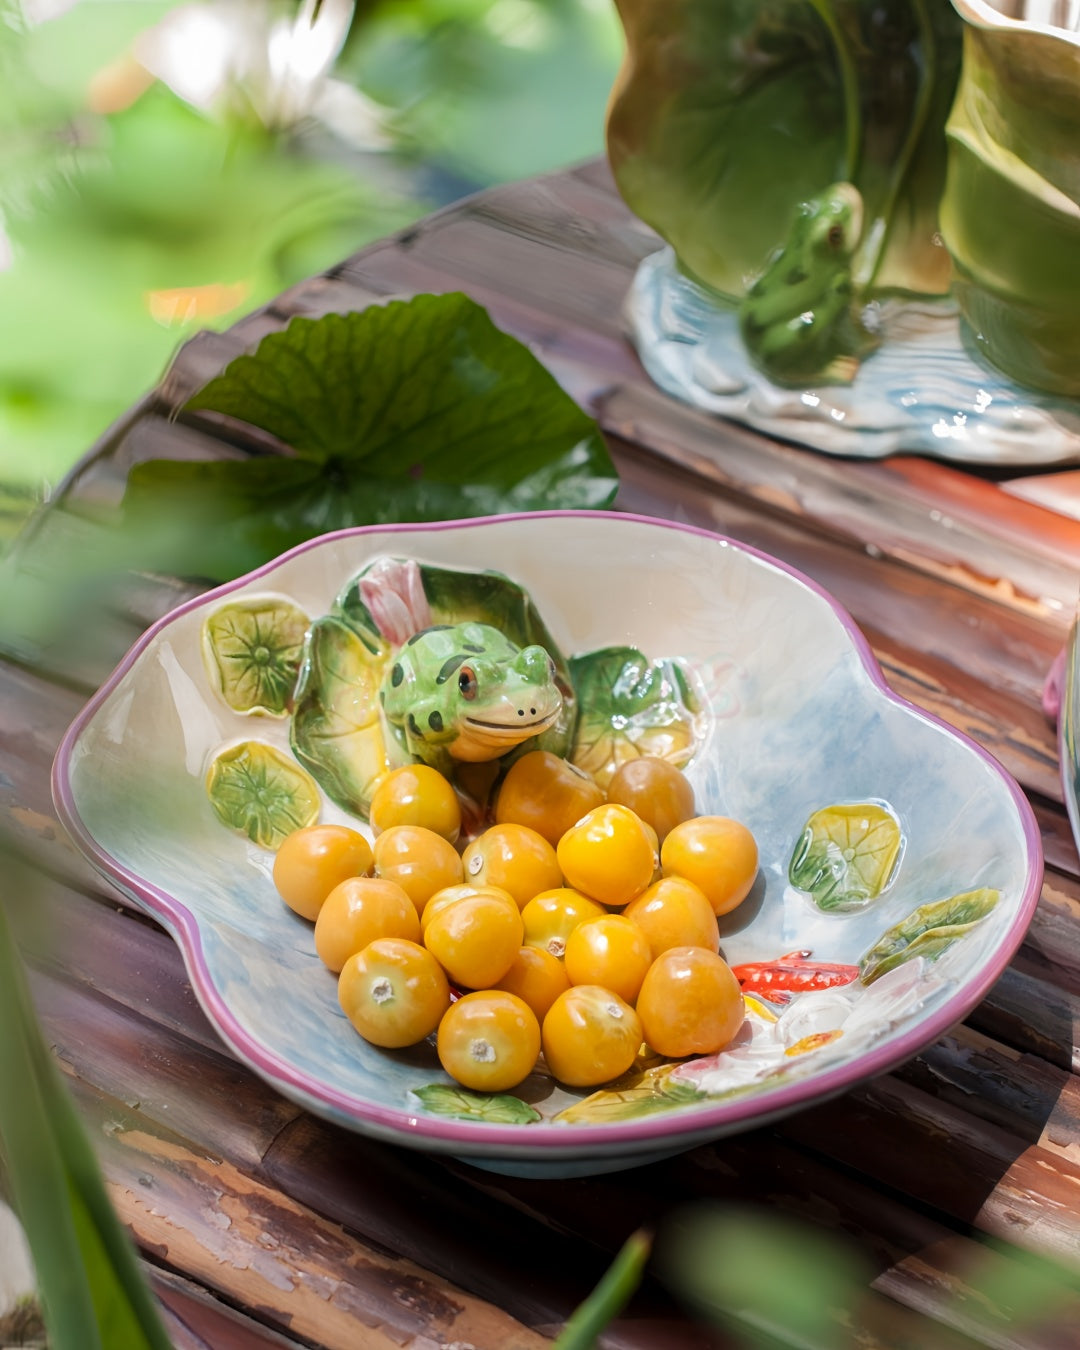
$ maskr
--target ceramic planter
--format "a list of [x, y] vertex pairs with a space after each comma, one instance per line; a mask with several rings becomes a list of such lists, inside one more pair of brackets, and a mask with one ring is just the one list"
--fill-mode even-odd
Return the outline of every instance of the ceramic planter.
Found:
[[1080, 461], [1080, 90], [1080, 35], [1032, 21], [1006, 18], [984, 0], [931, 3], [927, 0], [617, 0], [628, 51], [610, 104], [606, 143], [617, 186], [630, 206], [668, 245], [642, 262], [626, 304], [632, 334], [648, 373], [667, 392], [707, 410], [828, 453], [875, 458], [901, 450], [984, 464], [1044, 464]]
[[1023, 384], [1071, 396], [1080, 395], [1080, 32], [1007, 16], [1007, 0], [953, 0], [965, 23], [963, 71], [947, 130], [949, 144], [948, 175], [941, 207], [941, 230], [954, 262], [955, 293], [982, 353]]

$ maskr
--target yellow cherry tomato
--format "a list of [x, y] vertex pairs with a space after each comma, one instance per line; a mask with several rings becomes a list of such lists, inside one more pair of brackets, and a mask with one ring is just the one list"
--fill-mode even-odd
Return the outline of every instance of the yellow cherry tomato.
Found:
[[692, 817], [695, 812], [693, 789], [684, 774], [669, 761], [653, 756], [643, 756], [624, 763], [616, 772], [608, 785], [607, 801], [626, 806], [654, 828], [661, 842], [674, 826]]
[[646, 1042], [659, 1054], [673, 1058], [715, 1053], [728, 1044], [739, 1031], [745, 1016], [743, 997], [738, 981], [730, 968], [719, 955], [700, 947], [669, 948], [650, 967], [643, 982], [636, 1004]]
[[490, 990], [468, 994], [453, 1003], [439, 1023], [437, 1045], [439, 1059], [445, 1071], [465, 1087], [485, 1092], [501, 1092], [516, 1086], [533, 1070], [540, 1052], [540, 1027], [536, 1015], [521, 998], [510, 992]]
[[572, 931], [567, 941], [565, 956], [566, 973], [572, 985], [599, 985], [617, 994], [628, 1003], [633, 1004], [652, 959], [649, 946], [644, 934], [633, 921], [622, 915], [609, 914], [582, 923]]
[[315, 924], [314, 940], [317, 953], [330, 970], [339, 973], [348, 958], [378, 938], [390, 937], [419, 942], [420, 921], [412, 901], [403, 888], [392, 882], [376, 878], [348, 878], [335, 887], [322, 906]]
[[538, 947], [522, 946], [506, 974], [495, 984], [494, 988], [515, 994], [525, 1002], [539, 1019], [543, 1019], [554, 1000], [570, 986], [563, 962], [550, 952]]
[[525, 826], [508, 823], [491, 827], [465, 849], [462, 858], [466, 882], [498, 886], [513, 895], [520, 908], [540, 892], [560, 886], [563, 880], [554, 848], [540, 833]]
[[579, 985], [571, 988], [557, 998], [542, 1021], [543, 1053], [549, 1069], [558, 1080], [570, 1086], [594, 1086], [615, 1079], [630, 1068], [643, 1041], [641, 1021], [632, 1007], [612, 992], [599, 986]]
[[428, 902], [421, 916], [421, 932], [425, 934], [430, 923], [442, 910], [462, 899], [470, 896], [481, 895], [494, 896], [509, 906], [513, 911], [517, 911], [517, 904], [509, 893], [495, 887], [471, 885], [467, 883], [459, 883], [445, 888], [435, 893]]
[[561, 757], [546, 751], [533, 751], [514, 763], [508, 771], [500, 789], [495, 808], [495, 819], [499, 824], [514, 823], [529, 827], [544, 837], [552, 846], [556, 846], [563, 833], [589, 811], [604, 801], [604, 792], [586, 772]]
[[680, 876], [699, 887], [718, 916], [730, 912], [747, 896], [755, 881], [758, 869], [758, 850], [753, 835], [743, 824], [725, 817], [700, 816], [684, 822], [672, 829], [662, 845], [661, 860], [664, 876]]
[[621, 908], [647, 888], [653, 879], [657, 863], [655, 836], [650, 837], [650, 829], [629, 809], [621, 805], [608, 803], [595, 808], [563, 835], [557, 850], [558, 862], [569, 885], [602, 904]]
[[392, 771], [380, 782], [372, 798], [369, 815], [371, 827], [375, 834], [399, 825], [415, 825], [429, 829], [452, 843], [457, 840], [461, 826], [460, 804], [452, 786], [437, 770], [422, 764], [413, 764]]
[[424, 943], [455, 984], [477, 990], [489, 989], [507, 973], [522, 943], [523, 928], [520, 913], [498, 897], [481, 893], [459, 899], [443, 908], [432, 918], [424, 933]]
[[339, 976], [338, 991], [340, 1005], [355, 1028], [369, 1042], [385, 1048], [401, 1048], [418, 1043], [435, 1031], [450, 1004], [450, 993], [446, 976], [436, 959], [420, 945], [405, 939], [385, 938], [376, 940], [347, 960]]
[[344, 826], [325, 824], [298, 829], [286, 837], [275, 856], [273, 867], [274, 884], [285, 903], [304, 918], [315, 920], [326, 898], [339, 882], [368, 872], [372, 864], [372, 849], [366, 838], [357, 831]]
[[464, 880], [460, 856], [454, 846], [439, 834], [423, 826], [401, 825], [388, 828], [376, 837], [374, 845], [374, 867], [376, 875], [397, 883], [409, 894], [418, 912], [422, 915], [426, 904], [434, 893]]
[[524, 945], [544, 950], [560, 959], [564, 958], [568, 937], [575, 927], [586, 920], [603, 916], [606, 912], [601, 905], [573, 889], [559, 887], [536, 895], [521, 911], [524, 929]]
[[672, 876], [655, 882], [625, 908], [624, 915], [636, 923], [647, 939], [653, 960], [669, 948], [683, 946], [700, 946], [715, 952], [719, 947], [719, 933], [717, 919], [709, 902], [699, 887], [681, 877]]

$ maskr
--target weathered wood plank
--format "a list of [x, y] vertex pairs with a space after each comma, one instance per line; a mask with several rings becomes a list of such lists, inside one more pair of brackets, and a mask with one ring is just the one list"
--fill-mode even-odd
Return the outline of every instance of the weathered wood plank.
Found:
[[652, 387], [643, 384], [613, 389], [598, 412], [606, 432], [694, 473], [724, 494], [747, 497], [762, 511], [797, 517], [859, 547], [870, 556], [892, 557], [931, 576], [1052, 622], [1063, 636], [1072, 616], [1076, 576], [1080, 566], [1080, 536], [1052, 513], [1033, 506], [1000, 525], [985, 512], [961, 511], [957, 502], [947, 515], [919, 483], [917, 491], [905, 491], [905, 483], [892, 463], [841, 461], [807, 452], [722, 423], [674, 401]]
[[1059, 1067], [1080, 1074], [1080, 1046], [1077, 1031], [1080, 1026], [1080, 997], [1024, 973], [1014, 965], [1005, 971], [988, 996], [968, 1018], [970, 1025], [1004, 1043], [1037, 1056]]
[[304, 1350], [300, 1343], [273, 1330], [213, 1298], [200, 1286], [171, 1272], [147, 1264], [145, 1272], [163, 1310], [167, 1329], [176, 1350]]
[[[974, 1117], [951, 1104], [892, 1078], [881, 1078], [835, 1102], [819, 1106], [785, 1120], [780, 1127], [783, 1136], [857, 1171], [988, 1235], [1057, 1262], [1080, 1274], [1080, 1244], [1077, 1240], [1075, 1215], [1080, 1204], [1080, 1164]], [[857, 1152], [851, 1141], [860, 1140]]]
[[548, 253], [557, 256], [564, 252], [593, 257], [607, 264], [619, 266], [630, 274], [642, 259], [663, 246], [663, 241], [645, 224], [629, 213], [622, 201], [574, 176], [558, 174], [510, 184], [480, 195], [462, 205], [461, 216], [467, 222], [486, 221], [511, 234], [538, 244]]
[[[946, 1345], [974, 1343], [1017, 1350], [1061, 1350], [1060, 1326], [1071, 1327], [1080, 1309], [1077, 1291], [1064, 1282], [1052, 1324], [1040, 1330], [1025, 1325], [1010, 1330], [1010, 1310], [994, 1298], [998, 1279], [1018, 1277], [1016, 1263], [873, 1186], [776, 1137], [772, 1131], [754, 1131], [624, 1175], [558, 1185], [517, 1178], [487, 1176], [459, 1166], [454, 1170], [492, 1202], [512, 1205], [527, 1217], [540, 1217], [560, 1231], [580, 1232], [602, 1242], [612, 1223], [647, 1222], [656, 1226], [658, 1246], [663, 1251], [671, 1225], [680, 1222], [671, 1197], [686, 1197], [693, 1206], [749, 1206], [767, 1217], [787, 1220], [809, 1245], [827, 1239], [843, 1247], [850, 1244], [869, 1268], [870, 1288], [887, 1294], [896, 1303], [933, 1321], [905, 1342], [895, 1321], [882, 1327], [882, 1344]], [[846, 1311], [869, 1339], [855, 1344], [878, 1344], [869, 1328], [879, 1310], [860, 1301]]]
[[276, 1329], [329, 1350], [354, 1350], [358, 1343], [373, 1350], [426, 1349], [453, 1342], [518, 1350], [539, 1350], [548, 1340], [500, 1311], [426, 1272], [418, 1263], [380, 1252], [224, 1159], [209, 1156], [204, 1145], [173, 1136], [143, 1114], [74, 1082], [79, 1107], [96, 1140], [113, 1203], [140, 1247], [161, 1265], [180, 1272], [227, 1301], [252, 1311]]
[[[443, 1277], [504, 1308], [529, 1325], [553, 1332], [600, 1278], [614, 1250], [639, 1225], [632, 1215], [620, 1212], [597, 1242], [594, 1234], [585, 1241], [569, 1225], [554, 1234], [542, 1214], [526, 1215], [498, 1204], [478, 1203], [477, 1190], [461, 1177], [478, 1176], [474, 1168], [449, 1169], [444, 1160], [363, 1141], [366, 1164], [361, 1171], [351, 1164], [358, 1142], [342, 1131], [306, 1116], [281, 1133], [264, 1162], [264, 1172], [282, 1190], [383, 1248], [424, 1252], [427, 1265]], [[633, 1317], [617, 1324], [603, 1343], [636, 1348], [693, 1345], [701, 1341], [670, 1299], [648, 1285], [634, 1300]], [[664, 1328], [665, 1340], [656, 1341], [644, 1329], [654, 1323]], [[555, 1191], [576, 1183], [548, 1182]], [[527, 1251], [527, 1270], [521, 1266]]]
[[[253, 1092], [250, 1072], [222, 1053], [176, 1035], [163, 1026], [112, 1002], [65, 984], [51, 976], [34, 973], [30, 983], [41, 1021], [54, 1053], [66, 1073], [92, 1085], [96, 1091], [167, 1127], [173, 1137], [197, 1141], [203, 1150], [243, 1168], [254, 1168], [279, 1132], [302, 1112], [300, 1108], [272, 1092]], [[239, 1116], [225, 1104], [244, 1099], [244, 1111]]]
[[1037, 1057], [1007, 1047], [967, 1026], [960, 1026], [895, 1072], [895, 1077], [1004, 1130], [1029, 1143], [1033, 1143], [1074, 1163], [1080, 1163], [1080, 1081], [1075, 1074]]

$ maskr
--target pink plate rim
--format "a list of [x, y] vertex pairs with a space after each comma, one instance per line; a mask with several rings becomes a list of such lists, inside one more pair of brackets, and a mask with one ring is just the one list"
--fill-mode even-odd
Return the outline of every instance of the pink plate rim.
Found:
[[[1032, 809], [1018, 784], [992, 755], [964, 734], [900, 696], [889, 687], [867, 641], [849, 614], [823, 587], [793, 567], [749, 545], [705, 528], [640, 514], [597, 510], [553, 510], [431, 522], [414, 522], [354, 527], [309, 539], [253, 571], [187, 601], [156, 621], [136, 642], [69, 727], [56, 753], [52, 773], [52, 796], [62, 824], [95, 867], [164, 924], [178, 941], [192, 986], [205, 1013], [228, 1046], [260, 1076], [288, 1095], [300, 1093], [312, 1109], [339, 1121], [350, 1120], [420, 1147], [537, 1160], [608, 1153], [644, 1152], [643, 1144], [661, 1148], [689, 1135], [688, 1147], [705, 1139], [778, 1116], [838, 1094], [909, 1059], [963, 1019], [988, 994], [1022, 940], [1040, 897], [1043, 868], [1041, 837]], [[177, 899], [129, 871], [96, 843], [77, 812], [70, 784], [71, 755], [85, 727], [155, 637], [181, 615], [225, 597], [301, 555], [339, 540], [367, 535], [483, 529], [491, 525], [538, 519], [632, 523], [699, 536], [753, 557], [789, 575], [827, 603], [847, 633], [868, 674], [882, 696], [943, 731], [985, 762], [1002, 780], [1015, 803], [1022, 825], [1028, 860], [1023, 894], [1016, 914], [992, 960], [927, 1018], [900, 1036], [845, 1063], [768, 1091], [729, 1101], [607, 1125], [495, 1124], [459, 1120], [375, 1104], [328, 1086], [268, 1050], [239, 1024], [211, 979], [195, 915]]]

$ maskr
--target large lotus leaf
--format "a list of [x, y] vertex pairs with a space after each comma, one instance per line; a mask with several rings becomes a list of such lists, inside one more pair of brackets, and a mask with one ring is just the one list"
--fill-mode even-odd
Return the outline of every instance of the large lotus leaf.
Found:
[[[537, 645], [544, 647], [555, 662], [557, 683], [563, 695], [563, 712], [557, 724], [528, 746], [564, 755], [569, 748], [575, 721], [577, 703], [569, 662], [555, 641], [526, 589], [500, 573], [457, 570], [421, 564], [420, 575], [432, 622], [437, 624], [484, 623], [496, 628], [518, 647]], [[379, 630], [360, 593], [360, 581], [368, 569], [348, 585], [338, 601], [338, 609], [365, 640]]]
[[611, 647], [571, 659], [570, 668], [579, 703], [578, 722], [570, 758], [605, 788], [616, 770], [627, 760], [647, 755], [667, 759], [680, 768], [689, 762], [697, 746], [699, 707], [681, 666], [674, 660], [650, 660], [634, 647]]
[[384, 666], [351, 627], [339, 619], [329, 615], [315, 622], [309, 631], [291, 729], [291, 745], [298, 759], [308, 768], [333, 801], [365, 820], [376, 782], [388, 769], [386, 749], [380, 718], [378, 693]]
[[[949, 170], [941, 208], [942, 233], [955, 265], [957, 297], [985, 355], [1021, 383], [1072, 396], [1080, 394], [1080, 39], [1027, 30], [1011, 21], [999, 27], [968, 26], [965, 36], [963, 75], [948, 126]], [[986, 15], [987, 6], [960, 6]]]
[[935, 238], [945, 159], [944, 126], [957, 79], [961, 21], [949, 5], [928, 0], [664, 0], [616, 0], [627, 37], [627, 57], [611, 105], [607, 129], [608, 151], [618, 188], [632, 209], [672, 244], [684, 269], [721, 293], [739, 297], [783, 239], [799, 203], [840, 179], [854, 182], [865, 199], [867, 249], [857, 279], [875, 278], [875, 285], [936, 294], [948, 289], [948, 261]]
[[541, 1113], [518, 1097], [508, 1094], [484, 1094], [445, 1084], [433, 1083], [413, 1090], [413, 1094], [419, 1099], [427, 1112], [456, 1119], [477, 1120], [487, 1123], [516, 1124], [530, 1124], [541, 1120]]
[[209, 615], [204, 626], [204, 649], [219, 692], [229, 706], [242, 713], [264, 713], [280, 716], [286, 714], [297, 680], [309, 618], [292, 602], [275, 597], [226, 603]]
[[860, 908], [880, 894], [892, 877], [902, 840], [900, 826], [890, 811], [872, 802], [829, 806], [816, 812], [810, 817], [794, 850], [789, 867], [789, 879], [793, 885], [811, 894], [821, 910], [844, 912]]
[[892, 927], [865, 953], [860, 962], [861, 980], [865, 986], [909, 959], [920, 957], [931, 961], [936, 959], [950, 946], [965, 935], [993, 910], [1001, 894], [997, 889], [980, 888], [919, 907], [903, 920]]
[[287, 835], [316, 821], [322, 808], [317, 788], [308, 774], [275, 747], [258, 741], [248, 741], [219, 752], [212, 761], [206, 777], [206, 790], [215, 815], [226, 826], [246, 836], [261, 847], [275, 851]]

